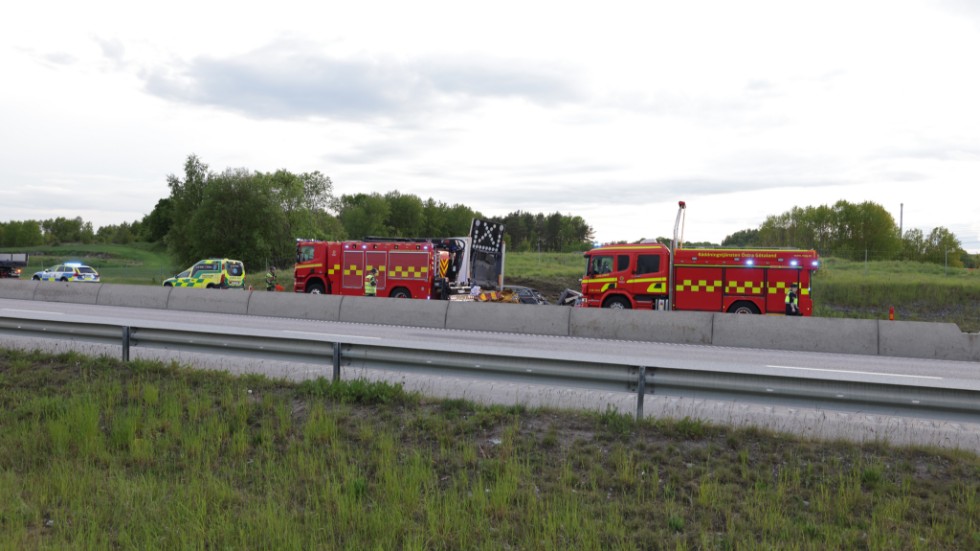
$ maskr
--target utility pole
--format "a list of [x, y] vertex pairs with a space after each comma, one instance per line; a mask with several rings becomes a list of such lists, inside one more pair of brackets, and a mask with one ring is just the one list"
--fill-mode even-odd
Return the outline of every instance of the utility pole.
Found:
[[900, 230], [899, 235], [900, 239], [904, 239], [903, 228], [903, 219], [904, 203], [900, 203]]

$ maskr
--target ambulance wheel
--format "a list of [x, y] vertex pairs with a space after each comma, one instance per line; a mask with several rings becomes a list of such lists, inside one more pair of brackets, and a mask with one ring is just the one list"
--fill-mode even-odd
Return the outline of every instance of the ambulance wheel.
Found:
[[629, 301], [622, 297], [610, 297], [604, 302], [603, 307], [613, 309], [632, 309]]
[[172, 284], [168, 282], [169, 283], [164, 283], [163, 286], [166, 287], [172, 287]]
[[306, 286], [306, 292], [309, 294], [324, 294], [324, 288], [321, 282], [313, 282]]
[[412, 298], [410, 294], [405, 288], [396, 288], [390, 295], [391, 298], [404, 299]]
[[759, 314], [760, 312], [758, 308], [753, 303], [745, 301], [740, 301], [733, 304], [729, 309], [729, 313], [742, 314]]

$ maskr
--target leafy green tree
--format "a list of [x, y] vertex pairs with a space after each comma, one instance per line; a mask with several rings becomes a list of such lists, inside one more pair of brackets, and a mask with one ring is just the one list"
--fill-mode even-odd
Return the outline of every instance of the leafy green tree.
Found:
[[871, 202], [853, 204], [842, 200], [829, 207], [825, 206], [800, 208], [796, 207], [784, 213], [767, 217], [758, 230], [758, 246], [814, 248], [822, 252], [853, 259], [863, 259], [867, 253], [879, 259], [893, 259], [901, 252], [902, 245], [894, 219], [883, 207]]
[[483, 218], [483, 215], [467, 206], [460, 204], [455, 204], [447, 209], [445, 214], [447, 226], [447, 233], [433, 237], [464, 236], [469, 234], [473, 218]]
[[209, 169], [197, 156], [192, 154], [185, 160], [183, 180], [172, 174], [166, 178], [171, 194], [169, 198], [172, 221], [164, 241], [172, 255], [182, 264], [191, 264], [202, 257], [196, 244], [197, 239], [193, 232], [190, 222], [202, 205], [208, 181], [212, 175]]
[[45, 220], [41, 222], [41, 228], [44, 234], [44, 241], [49, 244], [68, 243], [90, 243], [94, 241], [95, 237], [95, 233], [90, 222], [86, 222], [80, 217], [71, 218], [59, 217], [58, 218]]
[[926, 239], [923, 260], [939, 264], [947, 264], [951, 267], [963, 267], [963, 262], [961, 257], [964, 252], [961, 244], [954, 234], [944, 227], [937, 227], [932, 230]]
[[759, 242], [759, 229], [744, 229], [736, 232], [726, 237], [721, 244], [724, 247], [755, 247]]
[[100, 227], [96, 234], [96, 241], [100, 243], [129, 244], [136, 241], [136, 235], [138, 232], [138, 221], [131, 224], [124, 222], [118, 225], [109, 225]]
[[397, 191], [387, 193], [384, 197], [388, 205], [388, 217], [384, 225], [392, 230], [391, 236], [399, 237], [432, 237], [424, 234], [425, 226], [423, 201], [416, 195], [404, 195]]
[[923, 261], [927, 251], [927, 243], [923, 233], [920, 229], [914, 228], [906, 231], [902, 241], [902, 257], [907, 260], [916, 261]]
[[389, 215], [390, 208], [386, 199], [378, 193], [366, 194], [342, 195], [338, 204], [338, 217], [351, 239], [361, 239], [367, 236], [387, 236], [391, 234], [391, 230], [386, 225]]
[[242, 260], [250, 270], [261, 270], [271, 263], [293, 257], [289, 247], [292, 241], [285, 235], [286, 217], [279, 204], [273, 186], [266, 180], [244, 169], [230, 169], [218, 175], [212, 175], [206, 187], [199, 207], [192, 216], [188, 225], [193, 236], [191, 250], [195, 254], [184, 257], [185, 264], [206, 257], [228, 257]]
[[145, 215], [140, 225], [140, 230], [137, 234], [138, 239], [146, 242], [155, 243], [162, 243], [170, 230], [173, 223], [173, 202], [170, 197], [159, 199], [154, 208], [149, 214]]
[[35, 220], [27, 220], [25, 221], [12, 221], [5, 223], [0, 223], [0, 246], [15, 247], [35, 246], [43, 244], [44, 240], [40, 222]]

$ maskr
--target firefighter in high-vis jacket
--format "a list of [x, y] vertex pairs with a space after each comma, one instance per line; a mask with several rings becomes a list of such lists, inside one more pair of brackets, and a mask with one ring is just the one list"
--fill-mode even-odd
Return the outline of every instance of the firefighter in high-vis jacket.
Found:
[[277, 283], [277, 277], [276, 268], [273, 266], [269, 268], [269, 269], [266, 275], [265, 280], [267, 291], [275, 291]]
[[792, 283], [789, 288], [785, 298], [785, 314], [788, 316], [801, 316], [802, 314], [799, 308], [798, 302], [799, 292], [798, 284]]
[[377, 293], [377, 278], [378, 270], [372, 267], [368, 274], [365, 278], [364, 296], [371, 297], [375, 297]]

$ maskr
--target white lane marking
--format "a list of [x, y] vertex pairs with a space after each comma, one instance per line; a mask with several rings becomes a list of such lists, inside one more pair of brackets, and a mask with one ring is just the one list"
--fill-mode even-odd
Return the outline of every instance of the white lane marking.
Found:
[[[329, 339], [333, 338], [340, 339], [355, 337], [352, 335], [345, 335], [322, 333], [302, 331], [297, 331], [287, 330], [282, 333], [287, 333], [301, 335], [306, 335], [326, 338]], [[369, 336], [356, 336], [359, 340], [363, 339], [368, 340], [381, 340], [381, 337]]]
[[47, 310], [36, 310], [18, 309], [14, 309], [2, 308], [1, 310], [5, 312], [24, 313], [39, 314], [52, 314], [65, 315], [64, 312], [60, 312]]
[[922, 379], [943, 380], [943, 377], [907, 375], [903, 374], [883, 373], [843, 370], [798, 367], [773, 365], [767, 365], [766, 367], [781, 369], [808, 371], [826, 372], [831, 373], [839, 373], [884, 376]]

